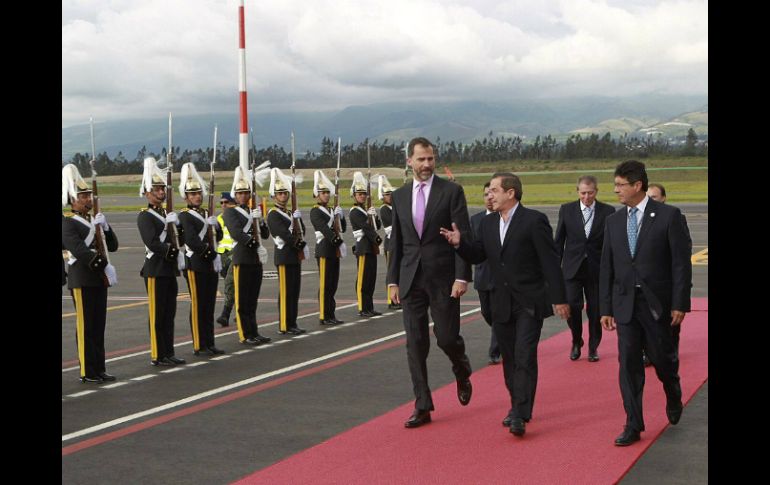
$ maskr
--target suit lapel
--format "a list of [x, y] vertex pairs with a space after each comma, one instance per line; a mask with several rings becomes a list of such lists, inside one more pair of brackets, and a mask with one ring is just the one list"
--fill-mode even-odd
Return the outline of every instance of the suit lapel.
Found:
[[[422, 234], [424, 240], [428, 234], [427, 230], [432, 219], [428, 215], [433, 213], [438, 205], [438, 204], [444, 193], [442, 185], [444, 181], [437, 176], [434, 176], [430, 193], [426, 206], [425, 211]], [[437, 230], [435, 234], [439, 234]], [[410, 214], [411, 212], [411, 205], [410, 207]]]
[[406, 184], [403, 187], [406, 192], [405, 196], [402, 200], [400, 207], [401, 216], [406, 222], [405, 226], [409, 227], [415, 238], [419, 239], [414, 224], [412, 213], [413, 184], [411, 181]]
[[[580, 200], [575, 204], [575, 208], [574, 210], [576, 214], [576, 218], [572, 219], [576, 221], [579, 229], [578, 231], [580, 239], [586, 240], [585, 231], [586, 224], [585, 224], [583, 215], [580, 203]], [[594, 218], [595, 216], [595, 209], [594, 211]]]
[[[509, 242], [514, 232], [515, 227], [519, 222], [522, 219], [523, 207], [520, 202], [518, 207], [515, 211], [510, 222], [507, 230], [505, 234], [504, 241], [501, 247], [501, 251], [503, 251]], [[499, 242], [499, 233], [497, 239]], [[499, 224], [498, 227], [499, 230]]]
[[499, 231], [499, 227], [500, 217], [499, 213], [495, 213], [493, 220], [495, 221], [492, 223], [486, 223], [489, 227], [489, 234], [483, 236], [494, 242], [493, 243], [493, 247], [498, 253], [502, 251], [502, 246], [500, 242]]
[[654, 223], [656, 218], [655, 215], [657, 211], [656, 204], [651, 198], [645, 208], [645, 212], [642, 221], [642, 223], [639, 234], [637, 238], [635, 254], [639, 254], [639, 250], [642, 243], [645, 239], [645, 236], [650, 232], [651, 228]]

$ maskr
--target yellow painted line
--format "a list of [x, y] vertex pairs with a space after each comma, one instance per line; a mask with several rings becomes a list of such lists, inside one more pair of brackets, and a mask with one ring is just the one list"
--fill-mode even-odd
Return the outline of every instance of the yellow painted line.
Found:
[[[128, 308], [140, 306], [148, 304], [148, 301], [143, 301], [143, 302], [127, 304], [108, 307], [106, 311], [109, 311]], [[178, 294], [178, 301], [185, 301], [189, 300], [189, 293]], [[77, 315], [77, 313], [63, 313], [61, 318], [69, 317], [73, 317]]]
[[691, 258], [692, 265], [708, 265], [708, 246], [706, 248], [693, 254]]

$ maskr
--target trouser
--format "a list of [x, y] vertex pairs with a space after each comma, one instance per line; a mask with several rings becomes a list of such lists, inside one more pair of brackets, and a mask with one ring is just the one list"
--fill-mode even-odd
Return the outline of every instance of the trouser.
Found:
[[376, 255], [372, 254], [363, 254], [357, 256], [357, 275], [355, 283], [359, 312], [374, 310], [373, 297], [376, 282], [377, 262]]
[[317, 261], [319, 269], [319, 297], [320, 314], [319, 316], [320, 320], [332, 319], [336, 318], [335, 314], [336, 306], [335, 296], [338, 286], [340, 266], [340, 260], [336, 257], [329, 258], [319, 257]]
[[300, 294], [301, 278], [301, 263], [294, 265], [278, 265], [279, 283], [279, 295], [278, 299], [279, 319], [279, 331], [286, 332], [289, 328], [297, 328], [298, 302]]
[[511, 313], [508, 322], [493, 322], [493, 330], [498, 339], [503, 362], [504, 379], [511, 399], [511, 409], [508, 414], [514, 418], [518, 417], [527, 421], [531, 419], [533, 411], [538, 375], [537, 349], [544, 320], [535, 318], [533, 310], [525, 308], [513, 299]]
[[234, 288], [233, 266], [231, 263], [231, 251], [226, 251], [221, 254], [222, 266], [222, 270], [220, 274], [224, 279], [224, 311], [229, 315], [235, 303]]
[[434, 322], [433, 332], [437, 339], [437, 344], [452, 362], [452, 370], [458, 380], [468, 379], [472, 371], [469, 360], [465, 352], [464, 340], [460, 334], [460, 300], [450, 296], [453, 281], [440, 282], [432, 279], [419, 268], [406, 297], [401, 299], [403, 310], [403, 321], [406, 334], [408, 363], [415, 396], [415, 408], [424, 411], [434, 409], [431, 393], [428, 383], [426, 360], [429, 352], [430, 343], [428, 310]]
[[678, 372], [678, 354], [674, 347], [671, 329], [671, 314], [663, 314], [657, 321], [653, 317], [648, 304], [641, 290], [635, 290], [634, 311], [630, 322], [617, 324], [619, 357], [619, 382], [624, 407], [627, 417], [626, 425], [637, 431], [645, 431], [642, 403], [645, 374], [642, 358], [642, 348], [645, 348], [647, 355], [655, 369], [658, 379], [662, 382], [667, 401], [673, 404], [680, 402], [682, 394]]
[[492, 325], [491, 302], [491, 291], [481, 290], [477, 290], [478, 294], [483, 318], [490, 327], [490, 331], [491, 335], [490, 340], [490, 344], [488, 352], [489, 357], [499, 357], [501, 354], [498, 342]]
[[76, 310], [76, 343], [81, 377], [97, 377], [106, 371], [105, 364], [104, 333], [106, 325], [107, 287], [85, 287], [81, 288], [74, 288], [70, 290]]
[[177, 277], [144, 277], [149, 303], [149, 320], [151, 360], [158, 360], [168, 357], [174, 356], [174, 322], [178, 291]]
[[582, 313], [585, 294], [586, 312], [588, 318], [589, 352], [597, 351], [602, 337], [599, 309], [599, 284], [598, 277], [592, 277], [588, 270], [588, 261], [584, 259], [575, 277], [565, 280], [565, 287], [567, 299], [570, 306], [570, 316], [567, 321], [572, 334], [572, 341], [574, 345], [582, 346], [583, 342], [582, 336], [583, 326]]
[[191, 298], [190, 314], [189, 318], [193, 340], [194, 352], [214, 346], [214, 313], [217, 287], [219, 275], [215, 271], [201, 272], [187, 270], [185, 274]]
[[245, 264], [239, 265], [233, 264], [232, 268], [234, 284], [234, 296], [236, 312], [236, 322], [239, 334], [239, 340], [242, 342], [249, 338], [255, 338], [258, 334], [258, 330], [256, 312], [263, 276], [263, 264]]

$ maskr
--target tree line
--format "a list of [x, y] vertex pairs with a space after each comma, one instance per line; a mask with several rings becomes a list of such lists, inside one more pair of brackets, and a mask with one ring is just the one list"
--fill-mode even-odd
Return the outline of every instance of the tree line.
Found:
[[[708, 156], [708, 142], [699, 140], [692, 127], [683, 141], [672, 141], [661, 136], [634, 137], [624, 136], [612, 138], [609, 132], [602, 136], [592, 134], [584, 136], [580, 134], [570, 135], [562, 144], [549, 134], [545, 137], [537, 136], [533, 142], [525, 142], [520, 136], [510, 137], [493, 136], [493, 132], [489, 132], [488, 136], [470, 143], [444, 142], [439, 138], [434, 141], [441, 164], [465, 163], [469, 164], [519, 160], [553, 160], [643, 158], [654, 156], [674, 157], [683, 156]], [[344, 144], [340, 147], [340, 165], [347, 168], [365, 166], [367, 162], [367, 142], [369, 146], [372, 166], [405, 166], [405, 142], [371, 141], [367, 140], [358, 143]], [[164, 166], [167, 153], [164, 147], [160, 153], [151, 152], [144, 145], [133, 159], [129, 159], [120, 151], [112, 160], [105, 151], [95, 157], [95, 167], [99, 175], [142, 174], [144, 157], [155, 157]], [[337, 161], [337, 142], [324, 136], [319, 152], [296, 153], [296, 168], [335, 168]], [[184, 163], [193, 162], [199, 171], [209, 171], [213, 153], [212, 148], [184, 149], [173, 147], [172, 160], [176, 172]], [[279, 145], [250, 149], [249, 158], [258, 162], [270, 160], [273, 166], [290, 167], [292, 154]], [[218, 147], [216, 170], [234, 170], [239, 163], [239, 151], [237, 146]], [[74, 163], [82, 173], [90, 173], [90, 154], [78, 152], [61, 164]]]

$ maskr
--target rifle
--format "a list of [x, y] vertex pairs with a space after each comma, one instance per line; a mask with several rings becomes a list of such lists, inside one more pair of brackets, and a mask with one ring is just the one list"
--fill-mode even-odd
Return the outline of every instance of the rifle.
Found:
[[[166, 213], [173, 212], [173, 198], [172, 175], [173, 170], [172, 159], [172, 116], [170, 112], [169, 117], [169, 148], [167, 154], [167, 163], [166, 200]], [[170, 238], [170, 242], [173, 248], [179, 251], [179, 236], [175, 223], [167, 223], [167, 233]]]
[[297, 210], [296, 185], [295, 180], [296, 179], [295, 170], [296, 161], [295, 156], [295, 137], [293, 131], [291, 134], [291, 144], [292, 162], [291, 169], [292, 173], [291, 192], [292, 231], [294, 242], [294, 248], [298, 250], [299, 261], [304, 260], [304, 248], [307, 243], [303, 239], [300, 221], [293, 217], [293, 213]]
[[[99, 205], [97, 181], [97, 173], [95, 169], [95, 149], [93, 129], [93, 118], [90, 118], [91, 147], [92, 153], [92, 157], [89, 163], [91, 167], [92, 195], [93, 204], [92, 208], [94, 216], [100, 212]], [[103, 231], [101, 225], [95, 225], [95, 244], [97, 253], [106, 259], [109, 265], [110, 262], [108, 252], [105, 244]], [[109, 285], [107, 274], [103, 273], [102, 276], [106, 283]]]
[[[338, 148], [337, 167], [335, 173], [335, 184], [334, 207], [335, 211], [339, 204], [339, 189], [341, 150], [341, 138], [338, 138]], [[336, 214], [334, 215], [333, 230], [337, 236], [337, 237], [341, 237], [341, 225], [340, 218]], [[337, 256], [340, 257], [341, 256], [339, 247], [337, 247]]]
[[[252, 182], [251, 205], [252, 208], [256, 209], [257, 205], [257, 198], [258, 198], [256, 189], [257, 183], [256, 175], [257, 171], [257, 166], [255, 158], [251, 163], [252, 171]], [[261, 243], [259, 227], [259, 222], [255, 215], [252, 219], [252, 224], [253, 230], [252, 239], [255, 243], [255, 247], [258, 247]], [[263, 211], [263, 217], [265, 217], [265, 213]]]
[[[215, 124], [213, 155], [210, 167], [210, 180], [208, 204], [208, 216], [213, 216], [214, 212], [214, 193], [215, 183], [214, 166], [216, 162], [217, 150], [217, 136], [218, 128]], [[216, 233], [210, 224], [207, 231], [211, 250], [215, 252], [217, 248]]]
[[[367, 139], [367, 177], [366, 208], [367, 212], [371, 206], [371, 186], [370, 153], [370, 146]], [[373, 230], [377, 231], [376, 230], [376, 223], [375, 216], [369, 214], [368, 218]], [[379, 252], [379, 245], [375, 244], [373, 247], [373, 254], [378, 256]]]

